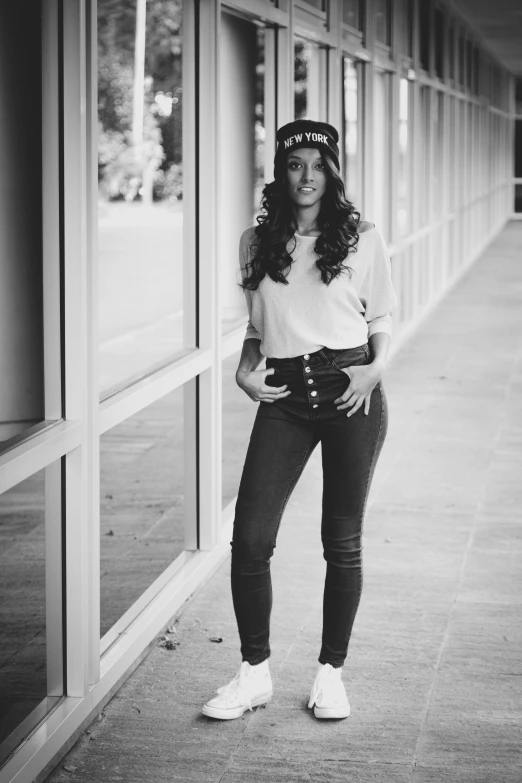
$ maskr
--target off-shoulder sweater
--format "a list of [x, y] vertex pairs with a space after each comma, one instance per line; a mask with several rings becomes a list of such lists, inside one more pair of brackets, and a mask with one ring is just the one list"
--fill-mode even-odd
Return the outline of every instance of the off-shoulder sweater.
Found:
[[[294, 262], [287, 271], [287, 284], [273, 281], [267, 274], [255, 291], [245, 290], [249, 318], [244, 339], [255, 338], [261, 340], [260, 349], [262, 356], [276, 358], [288, 358], [314, 352], [324, 347], [342, 349], [360, 346], [368, 341], [369, 336], [380, 331], [392, 335], [391, 311], [398, 302], [392, 282], [390, 259], [383, 236], [374, 225], [370, 230], [360, 233], [356, 251], [350, 253], [344, 263], [354, 271], [344, 271], [327, 285], [321, 281], [320, 271], [314, 263], [319, 257], [315, 251], [316, 237], [295, 235], [296, 245], [292, 250], [294, 240], [290, 240], [288, 248]], [[256, 231], [252, 226], [242, 234], [240, 241], [240, 266], [242, 277], [247, 276]]]

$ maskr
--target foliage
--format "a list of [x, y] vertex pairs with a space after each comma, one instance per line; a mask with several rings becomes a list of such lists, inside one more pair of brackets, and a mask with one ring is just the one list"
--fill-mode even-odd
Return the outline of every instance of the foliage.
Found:
[[117, 199], [134, 200], [139, 194], [143, 179], [143, 174], [146, 169], [153, 175], [153, 182], [157, 177], [157, 172], [164, 158], [164, 154], [161, 139], [161, 132], [153, 116], [149, 114], [145, 116], [143, 139], [142, 143], [138, 145], [132, 145], [131, 132], [127, 130], [123, 133], [115, 131], [100, 131], [100, 164], [103, 156], [103, 170], [100, 185], [100, 191], [107, 199]]
[[[99, 170], [100, 192], [107, 198], [138, 198], [145, 172], [153, 173], [154, 193], [155, 198], [180, 197], [182, 192], [181, 175], [182, 151], [181, 142], [182, 112], [182, 0], [148, 0], [146, 14], [146, 32], [143, 142], [136, 149], [132, 145], [132, 128], [136, 0], [123, 3], [119, 0], [98, 0], [98, 103], [100, 128], [99, 141]], [[165, 113], [156, 101], [156, 96], [162, 93], [171, 98], [170, 113]]]

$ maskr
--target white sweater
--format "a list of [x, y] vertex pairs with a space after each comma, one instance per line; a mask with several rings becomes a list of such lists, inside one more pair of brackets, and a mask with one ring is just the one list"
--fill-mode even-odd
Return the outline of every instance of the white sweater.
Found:
[[[314, 352], [324, 347], [342, 349], [360, 346], [367, 342], [370, 335], [380, 331], [392, 335], [391, 311], [398, 302], [391, 279], [391, 264], [385, 241], [376, 226], [360, 234], [356, 252], [348, 255], [345, 264], [354, 270], [351, 277], [348, 272], [343, 272], [328, 285], [322, 282], [319, 269], [314, 265], [319, 256], [315, 252], [316, 237], [295, 235], [297, 242], [295, 250], [291, 254], [293, 262], [287, 273], [288, 284], [275, 282], [267, 274], [255, 291], [245, 290], [249, 319], [244, 339], [255, 338], [261, 340], [260, 351], [265, 357], [288, 358]], [[242, 233], [240, 241], [240, 266], [243, 277], [247, 274], [246, 265], [251, 259], [251, 245], [256, 239], [254, 226]], [[293, 238], [288, 247], [289, 253], [293, 243]]]

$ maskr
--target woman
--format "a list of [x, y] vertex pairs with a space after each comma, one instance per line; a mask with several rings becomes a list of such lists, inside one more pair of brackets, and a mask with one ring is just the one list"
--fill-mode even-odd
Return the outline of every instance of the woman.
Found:
[[[350, 710], [341, 674], [362, 589], [361, 538], [365, 507], [374, 469], [387, 432], [387, 404], [381, 380], [391, 337], [391, 311], [396, 303], [389, 258], [383, 238], [376, 227], [363, 221], [345, 196], [339, 169], [337, 130], [328, 124], [301, 119], [278, 129], [274, 181], [265, 187], [259, 226], [244, 231], [240, 243], [240, 265], [250, 318], [236, 377], [238, 385], [259, 404], [238, 492], [232, 546], [231, 585], [243, 661], [235, 677], [202, 707], [205, 716], [230, 720], [271, 699], [269, 624], [272, 601], [270, 563], [283, 510], [316, 444], [322, 443], [323, 487], [321, 536], [327, 568], [324, 591], [322, 643], [317, 674], [310, 693], [309, 704], [317, 718], [346, 718]], [[256, 369], [266, 356], [266, 369]]]

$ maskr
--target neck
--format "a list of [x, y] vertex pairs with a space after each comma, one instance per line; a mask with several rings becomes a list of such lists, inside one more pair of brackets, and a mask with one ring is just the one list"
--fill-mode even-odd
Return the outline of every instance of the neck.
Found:
[[302, 207], [294, 204], [293, 209], [293, 220], [296, 232], [301, 235], [309, 235], [320, 234], [320, 230], [318, 227], [318, 220], [320, 209], [320, 202], [317, 203], [308, 207]]

